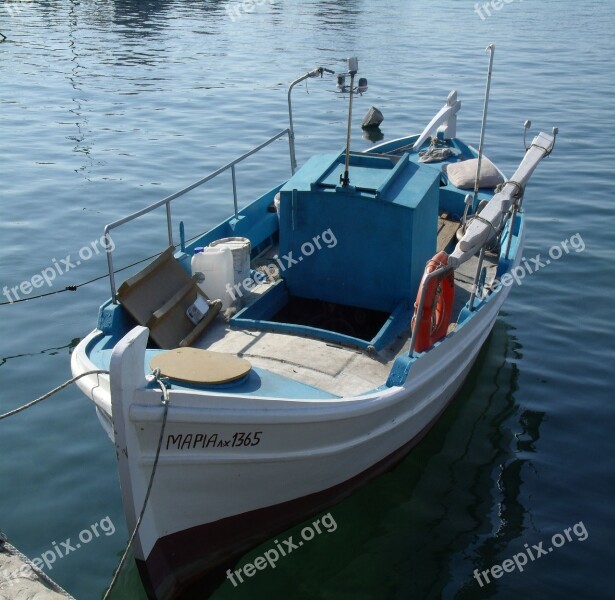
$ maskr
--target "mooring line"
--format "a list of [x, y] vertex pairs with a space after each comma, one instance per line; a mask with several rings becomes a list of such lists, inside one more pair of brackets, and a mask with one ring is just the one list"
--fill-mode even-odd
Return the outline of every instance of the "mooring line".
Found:
[[68, 380], [59, 386], [30, 402], [22, 406], [0, 415], [0, 420], [2, 420], [25, 410], [38, 403], [50, 397], [80, 379], [86, 376], [96, 374], [109, 374], [108, 370], [97, 369], [84, 372], [79, 375]]
[[[147, 506], [159, 460], [167, 419], [170, 400], [168, 389], [161, 376], [159, 368], [153, 372], [154, 379], [160, 386], [162, 393], [162, 402], [164, 410], [160, 433], [155, 458], [146, 493], [139, 516], [135, 525], [111, 582], [104, 595], [102, 600], [107, 600], [111, 592], [116, 584], [120, 573], [124, 565], [126, 558], [141, 524]], [[23, 411], [32, 406], [50, 397], [80, 379], [86, 376], [96, 374], [109, 374], [109, 370], [98, 369], [88, 371], [74, 377], [36, 399], [22, 406], [1, 415], [0, 420], [4, 419]], [[2, 539], [2, 542], [6, 543], [6, 539]]]
[[135, 537], [141, 524], [147, 505], [152, 487], [158, 463], [167, 420], [168, 410], [170, 402], [168, 390], [160, 375], [160, 370], [156, 369], [153, 373], [155, 379], [161, 387], [162, 395], [162, 403], [164, 407], [164, 411], [158, 444], [152, 470], [142, 508], [136, 523], [112, 580], [103, 597], [103, 600], [107, 600], [117, 581]]

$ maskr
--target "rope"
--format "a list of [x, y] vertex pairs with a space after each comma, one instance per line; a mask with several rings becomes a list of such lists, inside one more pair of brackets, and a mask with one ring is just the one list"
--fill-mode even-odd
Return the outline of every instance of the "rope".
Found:
[[[40, 294], [35, 296], [31, 296], [26, 298], [22, 298], [11, 301], [0, 302], [0, 306], [19, 303], [37, 299], [69, 291], [75, 291], [84, 286], [109, 277], [109, 273], [95, 277], [92, 279], [79, 284], [66, 286], [65, 288]], [[155, 254], [147, 257], [113, 271], [114, 274], [119, 273], [152, 259], [160, 255], [160, 253]], [[206, 233], [208, 233], [204, 231], [187, 240], [186, 239], [186, 244], [200, 237]], [[173, 249], [177, 249], [176, 245]]]
[[[74, 285], [69, 285], [62, 289], [24, 298], [17, 299], [13, 301], [8, 301], [0, 303], [0, 306], [28, 301], [69, 291], [76, 291], [81, 287], [85, 286], [110, 276], [107, 273], [82, 283]], [[126, 270], [158, 256], [161, 253], [157, 253], [153, 255], [140, 260], [116, 270], [113, 272], [116, 274]]]
[[544, 151], [545, 152], [545, 156], [549, 156], [551, 153], [553, 149], [553, 147], [550, 148], [550, 149], [540, 145], [541, 144], [533, 143], [532, 143], [530, 147], [536, 147]]
[[523, 198], [525, 190], [523, 186], [519, 183], [513, 180], [508, 180], [504, 182], [497, 185], [495, 190], [497, 194], [504, 189], [506, 185], [510, 184], [514, 185], [517, 189], [513, 194], [516, 199], [520, 199]]
[[499, 235], [498, 231], [492, 223], [478, 214], [471, 216], [471, 221], [476, 220], [484, 223], [488, 225], [489, 225], [492, 230], [494, 235]]
[[107, 600], [117, 582], [120, 573], [139, 528], [146, 509], [153, 483], [159, 459], [168, 413], [168, 409], [170, 402], [168, 390], [160, 376], [160, 370], [156, 369], [153, 374], [156, 380], [160, 385], [163, 397], [162, 402], [164, 409], [163, 417], [158, 444], [151, 474], [148, 486], [142, 508], [133, 531], [130, 537], [113, 578], [102, 599]]
[[83, 377], [94, 374], [107, 374], [110, 372], [106, 370], [90, 370], [92, 371], [87, 371], [67, 381], [40, 397], [22, 406], [8, 412], [0, 415], [0, 420], [2, 420], [25, 410], [30, 407], [50, 397]]
[[[130, 537], [117, 569], [110, 584], [103, 597], [103, 600], [107, 600], [116, 583], [132, 544], [141, 524], [148, 502], [158, 464], [168, 413], [168, 409], [170, 402], [168, 390], [160, 375], [160, 370], [156, 369], [153, 374], [161, 389], [162, 393], [162, 403], [164, 407], [163, 418], [156, 452], [152, 470], [145, 497], [142, 508], [133, 531]], [[34, 405], [50, 397], [76, 381], [86, 376], [94, 374], [109, 374], [109, 371], [100, 369], [85, 372], [67, 381], [40, 397], [16, 409], [0, 415], [0, 420], [21, 412]], [[10, 547], [3, 533], [0, 537], [0, 548], [5, 546]]]
[[[63, 589], [56, 583], [44, 572], [40, 569], [26, 556], [15, 547], [9, 543], [7, 537], [4, 533], [0, 532], [0, 552], [2, 552], [16, 557], [29, 566], [32, 572], [52, 591], [63, 596], [69, 600], [75, 600], [74, 597]], [[9, 579], [15, 576], [15, 571], [7, 577]], [[2, 574], [6, 577], [8, 572], [6, 570]], [[19, 571], [24, 567], [22, 566], [16, 570]], [[0, 595], [0, 599], [5, 597]]]

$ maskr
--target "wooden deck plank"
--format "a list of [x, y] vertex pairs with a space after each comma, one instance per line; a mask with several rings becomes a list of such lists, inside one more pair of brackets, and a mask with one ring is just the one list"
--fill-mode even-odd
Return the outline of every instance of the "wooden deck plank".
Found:
[[456, 233], [460, 226], [460, 222], [453, 221], [440, 217], [438, 219], [437, 246], [435, 251], [439, 252], [445, 249], [453, 238], [455, 237]]

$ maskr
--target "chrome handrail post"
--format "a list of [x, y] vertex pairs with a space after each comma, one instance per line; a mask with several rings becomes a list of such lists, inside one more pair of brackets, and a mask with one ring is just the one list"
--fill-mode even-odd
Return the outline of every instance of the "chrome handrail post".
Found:
[[[288, 101], [289, 123], [289, 147], [291, 167], [291, 174], [295, 175], [294, 174], [297, 166], [296, 158], [295, 139], [293, 119], [292, 112], [292, 104], [291, 95], [295, 82], [294, 82], [289, 86], [288, 93]], [[298, 79], [297, 83], [300, 81]]]
[[483, 246], [480, 251], [478, 263], [472, 287], [471, 292], [470, 298], [468, 304], [470, 312], [474, 311], [473, 306], [474, 300], [476, 296], [477, 289], [483, 262], [484, 260], [485, 249]]
[[331, 70], [321, 67], [317, 67], [301, 76], [292, 82], [289, 86], [287, 96], [289, 119], [289, 146], [291, 166], [291, 172], [294, 176], [297, 166], [296, 156], [295, 137], [292, 107], [292, 91], [296, 85], [309, 78], [317, 77], [319, 74], [322, 78], [324, 72], [333, 73]]
[[289, 127], [288, 131], [289, 149], [290, 161], [291, 171], [291, 175], [294, 175], [296, 168], [296, 160], [295, 147], [294, 132]]
[[235, 219], [238, 219], [238, 200], [237, 195], [236, 176], [235, 163], [231, 167], [232, 183], [233, 195], [234, 209]]
[[103, 234], [109, 272], [110, 283], [112, 298], [112, 302], [117, 305], [117, 296], [115, 279], [114, 274], [112, 253], [113, 251], [113, 247], [110, 236], [110, 225], [106, 225]]
[[292, 108], [292, 89], [299, 83], [310, 77], [309, 73], [298, 78], [289, 85], [287, 96], [289, 119], [289, 145], [291, 168], [291, 175], [295, 173], [297, 166], [296, 156], [295, 139], [294, 126]]
[[171, 210], [170, 206], [170, 202], [169, 200], [166, 204], [166, 211], [167, 225], [168, 239], [169, 245], [174, 247], [172, 227]]

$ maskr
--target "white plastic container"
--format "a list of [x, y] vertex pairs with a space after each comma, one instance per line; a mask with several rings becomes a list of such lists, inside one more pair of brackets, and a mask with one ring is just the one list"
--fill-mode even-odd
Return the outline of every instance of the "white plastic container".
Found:
[[223, 309], [229, 308], [233, 301], [233, 297], [229, 294], [229, 290], [233, 292], [234, 279], [233, 266], [233, 258], [230, 248], [223, 246], [209, 246], [202, 249], [197, 247], [191, 261], [192, 275], [201, 274], [197, 284], [211, 300], [221, 299], [223, 304]]
[[193, 276], [197, 273], [199, 272], [197, 267], [201, 260], [197, 255], [203, 252], [204, 248], [205, 247], [196, 247], [195, 249], [194, 247], [193, 255], [191, 261], [191, 271]]
[[250, 260], [251, 244], [249, 238], [239, 237], [230, 237], [217, 240], [209, 245], [216, 248], [225, 247], [231, 251], [233, 259], [234, 283], [241, 286], [245, 280], [250, 278]]

